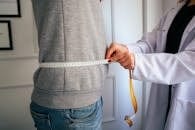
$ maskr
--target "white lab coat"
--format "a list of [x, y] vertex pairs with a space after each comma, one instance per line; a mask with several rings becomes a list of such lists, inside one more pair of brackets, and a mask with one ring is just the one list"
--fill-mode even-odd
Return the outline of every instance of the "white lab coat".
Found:
[[[147, 115], [144, 119], [145, 123], [143, 129], [146, 130], [195, 130], [195, 16], [188, 25], [183, 34], [182, 39], [179, 50], [179, 53], [175, 54], [167, 54], [162, 52], [165, 50], [167, 33], [172, 22], [175, 16], [183, 4], [182, 4], [177, 7], [172, 9], [163, 17], [158, 25], [151, 33], [147, 33], [138, 43], [128, 45], [129, 50], [135, 52], [135, 61], [134, 78], [138, 80], [152, 82], [151, 92], [150, 94]], [[171, 103], [169, 115], [166, 122], [166, 114], [168, 102], [168, 93], [169, 89], [168, 87], [169, 83], [173, 85], [172, 90], [172, 98]]]

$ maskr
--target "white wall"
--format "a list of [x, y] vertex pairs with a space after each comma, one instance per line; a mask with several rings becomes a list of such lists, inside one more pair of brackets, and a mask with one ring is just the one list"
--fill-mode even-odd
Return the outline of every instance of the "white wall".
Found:
[[156, 25], [159, 21], [163, 13], [163, 1], [161, 0], [144, 0], [144, 30], [145, 32], [152, 31], [152, 30]]
[[1, 102], [0, 109], [0, 130], [35, 130], [33, 126], [33, 123], [30, 115], [29, 108], [30, 97], [32, 89], [32, 86], [28, 86], [24, 85], [26, 86], [21, 86], [14, 88], [8, 88], [0, 89], [0, 104]]
[[32, 74], [33, 72], [36, 67], [37, 60], [37, 44], [36, 37], [35, 33], [36, 33], [34, 26], [34, 22], [32, 13], [32, 9], [31, 0], [21, 0], [21, 5], [22, 17], [20, 18], [0, 18], [3, 19], [11, 20], [11, 25], [13, 40], [13, 44], [14, 50], [8, 51], [0, 51], [0, 73], [1, 71], [0, 80], [0, 87], [3, 86], [23, 85], [28, 84], [32, 84]]

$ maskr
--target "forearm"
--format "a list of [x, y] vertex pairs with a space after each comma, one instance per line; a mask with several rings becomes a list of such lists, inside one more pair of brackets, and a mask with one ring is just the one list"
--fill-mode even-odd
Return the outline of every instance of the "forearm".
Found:
[[147, 81], [164, 84], [175, 84], [188, 80], [193, 79], [191, 78], [195, 77], [195, 63], [192, 63], [191, 61], [195, 56], [195, 52], [189, 51], [185, 51], [187, 52], [183, 52], [176, 54], [159, 53], [151, 54], [140, 54], [136, 53], [135, 56], [135, 63], [134, 74], [134, 78], [138, 80]]

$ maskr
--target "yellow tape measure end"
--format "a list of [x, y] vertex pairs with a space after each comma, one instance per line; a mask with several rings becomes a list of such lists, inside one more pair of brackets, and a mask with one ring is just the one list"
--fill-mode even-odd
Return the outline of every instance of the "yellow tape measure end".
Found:
[[125, 119], [125, 121], [129, 126], [130, 128], [133, 124], [133, 121], [131, 120], [129, 116], [125, 116], [124, 121]]

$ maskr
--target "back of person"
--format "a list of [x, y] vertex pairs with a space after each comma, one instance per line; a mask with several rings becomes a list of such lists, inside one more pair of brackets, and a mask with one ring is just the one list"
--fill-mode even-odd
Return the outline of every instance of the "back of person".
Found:
[[[39, 46], [40, 51], [39, 58], [39, 62], [68, 62], [91, 61], [103, 59], [105, 58], [106, 45], [105, 40], [105, 36], [103, 26], [103, 22], [101, 14], [100, 1], [96, 0], [36, 0], [32, 0], [33, 4], [35, 17], [38, 30]], [[107, 67], [104, 65], [100, 65], [96, 66], [85, 67], [63, 68], [56, 68], [38, 69], [34, 76], [35, 89], [32, 96], [32, 100], [41, 105], [54, 108], [75, 108], [89, 105], [93, 103], [98, 100], [101, 95], [101, 91], [107, 71]]]
[[[95, 65], [93, 66], [50, 68], [38, 68], [34, 75], [34, 89], [32, 94], [31, 113], [35, 123], [35, 127], [39, 130], [46, 130], [50, 129], [55, 130], [72, 130], [70, 129], [79, 130], [101, 130], [102, 112], [102, 104], [101, 93], [105, 78], [107, 74], [107, 65]], [[39, 54], [39, 63], [52, 63], [85, 62], [105, 59], [106, 42], [101, 9], [100, 2], [99, 0], [32, 0], [33, 8], [38, 32]]]

